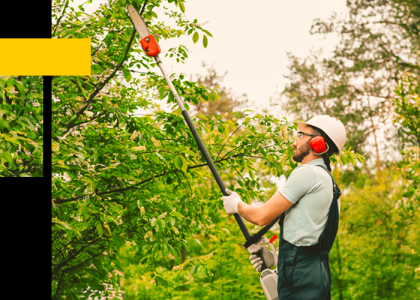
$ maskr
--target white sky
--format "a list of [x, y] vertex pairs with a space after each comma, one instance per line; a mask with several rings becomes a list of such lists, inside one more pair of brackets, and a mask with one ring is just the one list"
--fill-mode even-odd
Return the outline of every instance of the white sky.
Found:
[[202, 38], [194, 45], [190, 36], [171, 41], [163, 41], [159, 44], [163, 50], [172, 47], [177, 43], [183, 43], [191, 52], [185, 65], [168, 62], [168, 69], [172, 68], [173, 72], [189, 74], [206, 74], [206, 70], [201, 67], [201, 62], [211, 63], [219, 74], [223, 74], [228, 71], [223, 84], [237, 95], [247, 94], [251, 103], [249, 108], [253, 109], [263, 106], [268, 107], [270, 97], [277, 92], [282, 91], [287, 81], [282, 75], [288, 75], [288, 60], [286, 52], [290, 52], [300, 57], [307, 57], [312, 49], [324, 48], [327, 53], [332, 50], [338, 39], [331, 38], [327, 40], [308, 34], [314, 18], [327, 18], [334, 12], [345, 12], [345, 0], [299, 1], [275, 1], [271, 0], [260, 2], [245, 0], [238, 1], [214, 0], [210, 1], [197, 0], [186, 2], [186, 15], [188, 19], [193, 20], [197, 18], [199, 23], [208, 21], [204, 28], [210, 31], [214, 38], [209, 38], [209, 46], [205, 49], [202, 45]]

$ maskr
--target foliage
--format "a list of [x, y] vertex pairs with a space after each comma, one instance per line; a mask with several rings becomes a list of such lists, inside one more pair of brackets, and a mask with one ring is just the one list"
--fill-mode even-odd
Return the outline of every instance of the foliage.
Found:
[[[337, 34], [340, 40], [333, 53], [332, 57], [322, 59], [317, 51], [307, 58], [301, 59], [289, 53], [290, 63], [290, 83], [286, 87], [282, 95], [287, 98], [283, 108], [306, 120], [315, 115], [324, 114], [333, 115], [342, 121], [348, 130], [348, 140], [346, 145], [367, 157], [371, 155], [368, 145], [368, 138], [373, 135], [375, 139], [377, 130], [390, 123], [389, 117], [393, 110], [392, 106], [393, 92], [397, 79], [397, 75], [401, 72], [407, 70], [420, 74], [420, 67], [412, 61], [417, 61], [419, 56], [418, 48], [420, 16], [419, 11], [419, 1], [415, 0], [400, 1], [366, 0], [359, 1], [347, 1], [348, 13], [343, 16], [334, 15], [327, 21], [315, 20], [311, 30], [311, 34]], [[377, 161], [381, 160], [377, 151]]]
[[42, 77], [12, 76], [0, 76], [0, 177], [43, 177], [43, 110]]
[[121, 282], [125, 292], [124, 299], [156, 299], [160, 298], [181, 299], [239, 299], [243, 297], [250, 299], [263, 299], [264, 295], [259, 283], [259, 277], [248, 260], [249, 254], [242, 246], [244, 240], [239, 228], [233, 218], [226, 218], [225, 214], [220, 211], [212, 226], [201, 226], [200, 231], [189, 240], [186, 249], [189, 257], [182, 265], [179, 253], [172, 261], [170, 256], [161, 260], [161, 265], [158, 269], [160, 275], [155, 275], [147, 269], [147, 262], [139, 263], [147, 252], [141, 251], [140, 247], [126, 246], [118, 260], [125, 277]]
[[360, 172], [342, 172], [341, 177], [346, 187], [341, 198], [340, 226], [336, 241], [330, 255], [330, 261], [332, 272], [332, 297], [338, 299], [419, 299], [420, 291], [420, 255], [420, 215], [419, 211], [420, 199], [419, 187], [420, 179], [419, 120], [419, 90], [416, 76], [411, 73], [404, 73], [394, 91], [396, 96], [393, 101], [396, 114], [394, 118], [394, 123], [399, 131], [399, 144], [401, 148], [402, 160], [396, 163], [388, 163], [389, 167], [385, 171], [384, 182], [378, 185], [374, 185], [367, 175]]
[[418, 299], [420, 278], [419, 268], [420, 262], [420, 233], [420, 225], [419, 202], [410, 201], [404, 197], [401, 188], [401, 174], [398, 168], [394, 166], [384, 170], [384, 181], [376, 186], [368, 184], [361, 188], [357, 187], [352, 184], [347, 187], [348, 192], [341, 196], [340, 219], [339, 231], [334, 245], [330, 253], [330, 262], [332, 273], [332, 299]]
[[407, 73], [403, 74], [398, 86], [395, 88], [394, 92], [396, 96], [393, 102], [395, 109], [395, 113], [397, 114], [394, 119], [394, 125], [398, 128], [399, 143], [403, 149], [407, 146], [420, 146], [420, 86], [414, 74]]
[[394, 122], [398, 127], [401, 139], [400, 144], [403, 146], [401, 151], [402, 159], [397, 165], [401, 169], [401, 173], [404, 179], [402, 186], [402, 193], [403, 201], [414, 210], [420, 202], [420, 120], [419, 122], [420, 115], [419, 107], [420, 101], [420, 90], [418, 80], [413, 75], [408, 73], [403, 75], [398, 87], [395, 89], [396, 97], [394, 101], [396, 115]]

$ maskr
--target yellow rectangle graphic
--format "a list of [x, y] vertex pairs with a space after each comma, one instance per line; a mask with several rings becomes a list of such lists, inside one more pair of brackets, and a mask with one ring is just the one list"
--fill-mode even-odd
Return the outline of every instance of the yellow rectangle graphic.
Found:
[[80, 76], [91, 75], [91, 39], [0, 39], [0, 76]]

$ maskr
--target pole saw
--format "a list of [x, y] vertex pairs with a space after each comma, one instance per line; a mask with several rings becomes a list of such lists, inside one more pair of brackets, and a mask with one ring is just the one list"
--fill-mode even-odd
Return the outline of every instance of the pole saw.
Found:
[[[164, 68], [163, 64], [159, 56], [160, 48], [155, 38], [149, 31], [141, 15], [132, 4], [128, 4], [127, 7], [129, 17], [140, 37], [140, 43], [143, 49], [149, 57], [153, 57], [160, 69], [172, 93], [178, 104], [184, 118], [197, 144], [199, 149], [208, 165], [223, 195], [228, 196], [226, 192], [226, 187], [209, 154], [196, 129], [183, 103]], [[262, 261], [260, 281], [267, 299], [272, 300], [278, 299], [277, 290], [277, 270], [272, 270], [267, 268], [262, 254], [263, 250], [261, 248], [257, 253], [253, 253], [262, 259]], [[246, 249], [253, 244], [258, 242], [271, 227], [280, 219], [281, 215], [274, 219], [270, 224], [266, 226], [259, 232], [251, 236], [241, 216], [236, 212], [234, 216], [246, 240], [244, 246]], [[274, 247], [269, 243], [275, 254]]]

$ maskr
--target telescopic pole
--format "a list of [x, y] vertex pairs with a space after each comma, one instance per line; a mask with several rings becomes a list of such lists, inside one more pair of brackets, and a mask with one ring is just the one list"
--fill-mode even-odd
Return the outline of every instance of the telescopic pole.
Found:
[[[158, 54], [154, 57], [157, 64], [161, 70], [164, 77], [181, 110], [183, 116], [197, 144], [199, 149], [207, 163], [223, 195], [228, 196], [225, 190], [226, 187], [208, 152], [197, 131], [187, 111], [184, 106], [183, 102], [179, 96], [165, 70], [162, 62]], [[234, 216], [246, 240], [250, 238], [249, 232], [242, 218], [239, 214], [235, 213]]]

